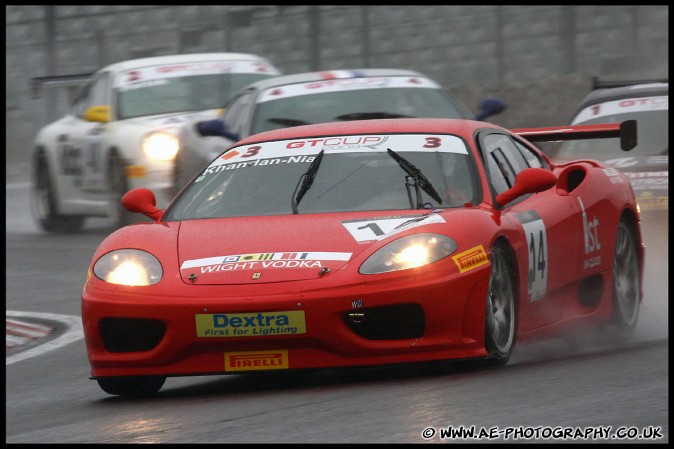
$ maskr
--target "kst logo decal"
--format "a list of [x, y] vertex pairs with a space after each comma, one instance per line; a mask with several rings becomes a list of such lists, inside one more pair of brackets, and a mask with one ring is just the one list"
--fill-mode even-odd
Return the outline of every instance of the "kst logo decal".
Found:
[[[598, 233], [599, 220], [595, 217], [590, 220], [588, 220], [585, 207], [579, 196], [578, 200], [582, 210], [583, 231], [584, 237], [584, 245], [585, 255], [590, 254], [601, 249], [601, 244], [599, 240]], [[600, 265], [601, 261], [601, 256], [597, 255], [583, 260], [583, 268], [586, 269]]]

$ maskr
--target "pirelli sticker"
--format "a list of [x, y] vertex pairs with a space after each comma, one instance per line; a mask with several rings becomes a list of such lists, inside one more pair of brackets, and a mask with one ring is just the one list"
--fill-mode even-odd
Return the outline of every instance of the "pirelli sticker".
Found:
[[266, 351], [256, 351], [228, 352], [224, 354], [225, 367], [225, 371], [249, 371], [260, 370], [289, 369], [288, 354], [288, 350], [268, 350]]
[[458, 268], [461, 273], [468, 271], [477, 267], [488, 263], [489, 262], [487, 254], [482, 245], [479, 245], [466, 251], [460, 253], [452, 257]]
[[304, 334], [306, 330], [304, 311], [289, 311], [246, 313], [199, 314], [195, 315], [197, 337], [248, 337]]

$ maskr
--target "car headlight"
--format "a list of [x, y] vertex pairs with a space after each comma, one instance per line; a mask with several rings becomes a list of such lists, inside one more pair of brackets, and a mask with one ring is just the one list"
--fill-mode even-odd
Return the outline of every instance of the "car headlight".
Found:
[[133, 249], [114, 250], [104, 255], [95, 262], [93, 270], [95, 275], [102, 280], [114, 284], [133, 286], [147, 286], [156, 284], [161, 280], [163, 273], [162, 266], [156, 257], [149, 253], [141, 250]]
[[179, 141], [177, 137], [171, 134], [164, 132], [152, 132], [143, 139], [142, 146], [143, 151], [150, 159], [162, 161], [166, 161], [174, 159], [179, 149]]
[[388, 244], [369, 257], [361, 266], [359, 272], [363, 274], [373, 274], [408, 269], [422, 266], [439, 260], [452, 254], [458, 247], [455, 241], [448, 237], [440, 234], [423, 233], [405, 236]]

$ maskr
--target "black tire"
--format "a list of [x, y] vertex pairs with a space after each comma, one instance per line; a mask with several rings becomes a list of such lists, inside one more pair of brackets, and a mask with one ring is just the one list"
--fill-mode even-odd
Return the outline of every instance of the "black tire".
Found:
[[137, 376], [135, 377], [106, 377], [96, 379], [101, 389], [105, 392], [111, 395], [139, 397], [147, 397], [155, 394], [161, 389], [165, 382], [166, 377], [162, 376]]
[[613, 264], [612, 287], [613, 313], [612, 324], [625, 336], [630, 336], [636, 326], [639, 313], [641, 285], [639, 267], [637, 240], [631, 227], [622, 219], [617, 228]]
[[62, 215], [58, 213], [56, 199], [56, 194], [48, 163], [44, 155], [38, 155], [35, 160], [34, 173], [31, 195], [31, 210], [34, 218], [43, 231], [53, 233], [73, 233], [79, 231], [83, 226], [85, 220], [85, 216], [73, 215]]
[[513, 284], [514, 275], [506, 250], [501, 246], [496, 245], [492, 250], [491, 261], [491, 270], [485, 317], [485, 346], [488, 353], [487, 364], [494, 366], [505, 365], [509, 360], [515, 346], [516, 311], [515, 306], [515, 290]]
[[107, 188], [109, 196], [108, 216], [113, 228], [120, 228], [139, 220], [138, 217], [124, 208], [121, 202], [121, 198], [129, 190], [125, 163], [117, 153], [113, 151], [110, 157], [108, 167]]

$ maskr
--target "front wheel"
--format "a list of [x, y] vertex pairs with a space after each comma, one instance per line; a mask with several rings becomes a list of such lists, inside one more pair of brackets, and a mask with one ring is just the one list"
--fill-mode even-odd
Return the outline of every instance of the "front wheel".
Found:
[[516, 319], [515, 306], [515, 293], [513, 285], [513, 272], [509, 264], [506, 250], [500, 246], [494, 246], [491, 257], [491, 268], [485, 318], [485, 346], [489, 355], [487, 360], [488, 364], [496, 366], [507, 364], [515, 345], [515, 323]]
[[79, 231], [82, 227], [85, 219], [83, 216], [73, 216], [59, 214], [56, 205], [56, 193], [48, 165], [45, 156], [37, 156], [35, 163], [35, 167], [33, 183], [31, 195], [31, 210], [34, 218], [42, 229], [47, 232], [54, 233], [71, 233]]
[[634, 329], [637, 323], [640, 301], [641, 288], [638, 256], [637, 241], [631, 229], [622, 219], [617, 228], [613, 267], [613, 315], [612, 324], [625, 334], [630, 334]]
[[122, 396], [143, 397], [150, 396], [158, 392], [165, 383], [166, 377], [162, 376], [137, 376], [133, 377], [105, 377], [96, 379], [101, 389], [108, 394]]

